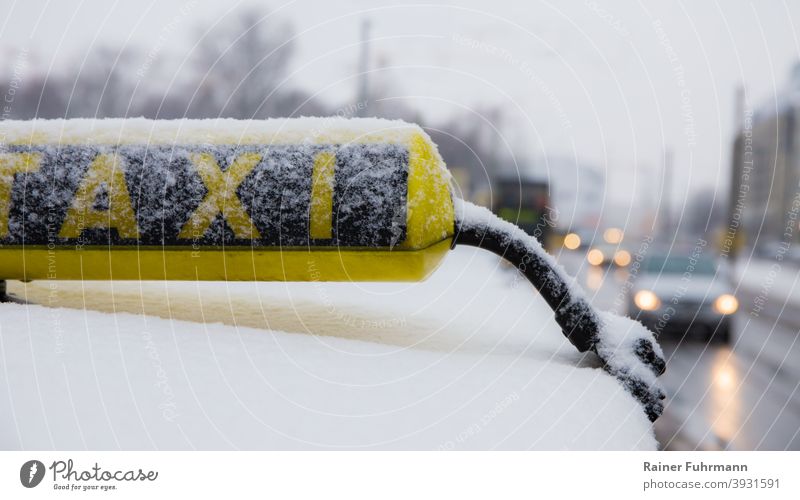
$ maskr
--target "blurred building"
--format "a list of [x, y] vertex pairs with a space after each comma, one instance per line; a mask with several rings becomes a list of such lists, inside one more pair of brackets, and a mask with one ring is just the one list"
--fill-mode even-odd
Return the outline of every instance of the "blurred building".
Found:
[[600, 169], [572, 158], [556, 157], [549, 157], [539, 165], [539, 172], [544, 172], [550, 184], [552, 203], [558, 210], [558, 227], [562, 230], [589, 230], [594, 231], [600, 223], [605, 203], [606, 188], [605, 175]]
[[734, 142], [732, 161], [732, 178], [729, 208], [729, 226], [723, 238], [722, 249], [735, 254], [738, 249], [744, 246], [755, 249], [758, 254], [774, 254], [781, 251], [781, 246], [787, 249], [800, 246], [800, 236], [796, 223], [800, 206], [800, 64], [796, 64], [792, 72], [786, 88], [772, 100], [754, 111], [743, 110], [743, 121]]
[[527, 175], [501, 175], [496, 176], [493, 181], [493, 187], [492, 210], [500, 217], [515, 224], [529, 234], [537, 238], [544, 245], [548, 247], [550, 236], [557, 220], [556, 212], [550, 204], [550, 189], [546, 180]]

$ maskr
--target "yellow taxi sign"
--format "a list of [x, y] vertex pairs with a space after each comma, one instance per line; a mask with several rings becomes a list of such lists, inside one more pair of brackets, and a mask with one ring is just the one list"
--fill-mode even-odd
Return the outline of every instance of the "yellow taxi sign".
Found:
[[[115, 142], [92, 132], [54, 144], [47, 135], [35, 134], [40, 142], [18, 140], [0, 145], [0, 278], [35, 279], [55, 276], [59, 279], [279, 279], [283, 280], [336, 279], [420, 279], [434, 269], [455, 229], [448, 171], [429, 138], [418, 127], [405, 125], [400, 133], [364, 134], [339, 143], [335, 133], [296, 135], [293, 122], [284, 136], [274, 130], [262, 133], [265, 143], [254, 142], [251, 135], [246, 143], [136, 143], [128, 136]], [[57, 273], [47, 272], [48, 253], [55, 254]], [[171, 129], [172, 122], [149, 122], [149, 127]], [[90, 256], [100, 264], [85, 268], [80, 261]], [[400, 270], [388, 268], [394, 258], [401, 259]], [[60, 123], [69, 130], [70, 119]], [[316, 271], [308, 270], [313, 260]]]

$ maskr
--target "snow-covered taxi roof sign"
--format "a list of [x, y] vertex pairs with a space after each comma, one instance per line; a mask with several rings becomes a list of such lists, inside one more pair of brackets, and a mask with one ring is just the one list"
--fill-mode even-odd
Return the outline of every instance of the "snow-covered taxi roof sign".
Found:
[[[0, 123], [0, 242], [6, 252], [0, 267], [0, 277], [36, 280], [55, 273], [59, 279], [352, 280], [418, 280], [430, 273], [447, 249], [455, 228], [447, 169], [427, 135], [419, 127], [396, 120], [303, 119], [263, 121], [211, 120], [154, 121], [145, 119], [8, 121]], [[47, 248], [60, 252], [55, 271], [47, 258]], [[81, 266], [80, 260], [96, 262], [92, 267]], [[307, 249], [339, 251], [310, 253]]]
[[663, 394], [655, 378], [664, 370], [663, 356], [651, 333], [635, 321], [595, 311], [562, 268], [543, 250], [536, 239], [484, 209], [454, 198], [447, 169], [431, 139], [420, 127], [400, 121], [374, 119], [302, 118], [281, 120], [157, 120], [135, 119], [0, 121], [0, 279], [115, 279], [281, 281], [398, 281], [423, 279], [433, 272], [452, 245], [462, 244], [486, 248], [512, 262], [535, 286], [553, 310], [557, 324], [580, 352], [594, 351], [609, 371], [641, 402], [652, 421], [661, 414]]

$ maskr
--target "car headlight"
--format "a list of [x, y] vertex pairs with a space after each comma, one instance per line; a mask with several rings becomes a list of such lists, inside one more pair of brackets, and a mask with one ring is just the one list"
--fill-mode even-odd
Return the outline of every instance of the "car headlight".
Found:
[[721, 314], [727, 315], [732, 314], [736, 312], [738, 308], [738, 301], [733, 295], [729, 294], [723, 294], [716, 299], [714, 303], [714, 310]]
[[604, 261], [605, 257], [602, 251], [598, 249], [594, 248], [587, 253], [587, 258], [588, 262], [592, 265], [597, 266], [601, 265]]
[[630, 264], [631, 260], [631, 256], [629, 252], [625, 250], [618, 250], [614, 256], [614, 262], [617, 266], [624, 267]]
[[636, 293], [634, 297], [634, 302], [641, 310], [650, 311], [657, 309], [660, 306], [661, 302], [657, 295], [651, 291], [647, 290], [641, 290]]
[[563, 243], [566, 248], [570, 250], [574, 250], [580, 247], [581, 239], [579, 235], [575, 233], [569, 233], [564, 237], [564, 241]]

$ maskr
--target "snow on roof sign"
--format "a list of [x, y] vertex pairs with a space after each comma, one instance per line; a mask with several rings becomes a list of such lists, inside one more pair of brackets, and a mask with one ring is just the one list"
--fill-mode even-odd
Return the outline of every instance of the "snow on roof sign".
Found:
[[396, 281], [425, 279], [454, 244], [480, 247], [506, 258], [536, 287], [550, 307], [563, 333], [578, 350], [596, 352], [605, 367], [640, 402], [651, 420], [661, 415], [663, 394], [655, 378], [665, 369], [663, 355], [652, 334], [638, 322], [595, 311], [571, 279], [533, 237], [482, 208], [453, 198], [448, 171], [433, 142], [419, 127], [398, 121], [333, 119], [156, 121], [136, 119], [0, 122], [0, 279], [128, 279], [289, 281]]
[[395, 144], [347, 144], [343, 145], [207, 146], [157, 146], [139, 145], [103, 146], [66, 145], [55, 147], [36, 145], [9, 145], [0, 157], [0, 166], [10, 198], [0, 222], [0, 241], [7, 245], [177, 245], [328, 246], [391, 247], [405, 240], [408, 149]]
[[367, 119], [307, 119], [248, 121], [228, 120], [42, 120], [0, 123], [0, 222], [0, 278], [27, 279], [194, 279], [217, 280], [419, 280], [431, 273], [449, 247], [454, 225], [449, 173], [430, 139], [419, 127], [398, 121]]

